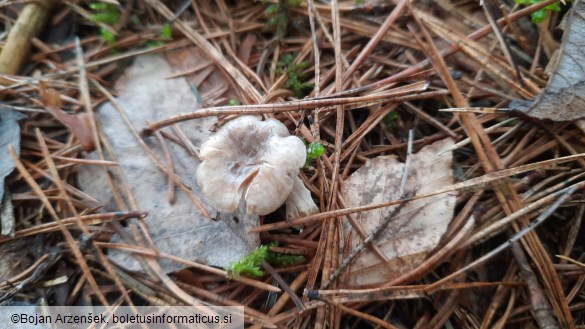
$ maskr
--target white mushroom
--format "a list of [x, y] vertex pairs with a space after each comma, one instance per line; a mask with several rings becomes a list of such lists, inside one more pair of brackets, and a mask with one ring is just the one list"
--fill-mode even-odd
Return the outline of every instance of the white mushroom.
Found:
[[298, 176], [294, 178], [294, 183], [293, 188], [286, 202], [286, 216], [287, 220], [292, 220], [317, 213], [319, 210], [312, 198], [310, 192], [304, 185], [303, 181], [302, 181]]
[[[302, 141], [294, 136], [290, 136], [286, 127], [279, 120], [269, 119], [264, 121], [254, 116], [241, 116], [225, 124], [220, 130], [201, 146], [200, 156], [203, 161], [198, 167], [196, 175], [197, 182], [206, 201], [217, 210], [223, 212], [234, 212], [240, 207], [245, 207], [247, 214], [265, 215], [274, 211], [286, 201], [288, 208], [293, 209], [295, 214], [311, 214], [318, 211], [309, 192], [298, 177], [299, 171], [306, 161], [306, 150]], [[290, 194], [294, 190], [294, 196]]]

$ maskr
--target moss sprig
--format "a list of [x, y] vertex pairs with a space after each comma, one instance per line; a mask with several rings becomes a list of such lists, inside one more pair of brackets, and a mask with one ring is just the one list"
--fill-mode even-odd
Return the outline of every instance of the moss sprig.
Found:
[[[531, 15], [531, 19], [533, 23], [540, 23], [544, 21], [548, 12], [553, 11], [559, 12], [561, 9], [559, 1], [549, 5], [532, 13]], [[540, 3], [544, 0], [514, 0], [515, 3], [528, 6]]]
[[[119, 20], [121, 15], [119, 8], [114, 4], [102, 2], [93, 2], [89, 4], [89, 7], [93, 12], [90, 17], [90, 20], [95, 23], [98, 23], [110, 25], [116, 24]], [[100, 26], [100, 33], [101, 39], [109, 45], [113, 45], [117, 41], [116, 35], [107, 29]]]
[[306, 74], [304, 71], [309, 65], [309, 61], [303, 61], [299, 63], [294, 63], [295, 57], [292, 53], [285, 53], [277, 65], [277, 73], [286, 73], [288, 77], [288, 80], [284, 86], [285, 88], [290, 90], [294, 93], [297, 98], [302, 98], [312, 91], [314, 87], [313, 83], [304, 82], [303, 80], [306, 79]]
[[314, 142], [307, 145], [307, 152], [306, 161], [304, 167], [306, 167], [314, 160], [318, 158], [325, 152], [325, 147], [319, 142]]
[[[291, 21], [291, 8], [300, 6], [303, 2], [303, 0], [279, 0], [278, 3], [272, 3], [267, 6], [263, 14], [268, 17], [268, 21], [266, 23], [265, 30], [269, 31], [273, 31], [278, 39], [283, 39], [287, 32], [289, 28]], [[268, 4], [268, 1], [264, 0], [262, 1]]]
[[228, 266], [227, 270], [229, 277], [238, 277], [242, 275], [250, 277], [257, 278], [264, 276], [264, 272], [262, 269], [262, 264], [265, 260], [272, 265], [277, 266], [288, 266], [302, 261], [305, 257], [301, 256], [289, 255], [277, 253], [270, 251], [270, 246], [274, 246], [277, 244], [270, 244], [268, 245], [263, 245], [243, 257], [237, 262], [232, 263]]

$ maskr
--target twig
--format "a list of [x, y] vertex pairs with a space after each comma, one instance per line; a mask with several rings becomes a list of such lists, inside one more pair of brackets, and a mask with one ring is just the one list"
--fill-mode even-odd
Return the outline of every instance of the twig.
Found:
[[302, 301], [294, 292], [291, 288], [268, 262], [262, 261], [262, 266], [274, 279], [282, 288], [289, 296], [299, 311], [304, 311], [305, 309], [304, 303]]
[[239, 105], [241, 106], [224, 106], [202, 109], [187, 113], [179, 114], [150, 124], [142, 130], [141, 135], [146, 136], [151, 135], [154, 131], [173, 124], [180, 122], [203, 117], [235, 114], [240, 115], [263, 114], [305, 110], [324, 107], [379, 101], [392, 101], [399, 102], [405, 99], [400, 97], [416, 93], [420, 93], [427, 89], [428, 85], [426, 82], [419, 82], [403, 87], [398, 88], [382, 93], [365, 96], [357, 97], [322, 99], [307, 99], [295, 101], [273, 104]]
[[[0, 54], [0, 73], [10, 75], [17, 74], [21, 67], [24, 61], [28, 56], [31, 44], [31, 40], [40, 33], [48, 18], [52, 0], [43, 0], [29, 3], [24, 7], [15, 24], [12, 28], [4, 45]], [[11, 83], [7, 81], [4, 78], [0, 77], [0, 85], [6, 85]]]

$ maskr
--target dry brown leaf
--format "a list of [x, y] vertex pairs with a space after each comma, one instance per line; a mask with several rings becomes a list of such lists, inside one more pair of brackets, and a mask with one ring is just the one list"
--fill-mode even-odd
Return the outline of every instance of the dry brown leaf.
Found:
[[243, 41], [241, 43], [237, 51], [237, 55], [240, 60], [243, 63], [247, 65], [250, 59], [250, 58], [254, 44], [255, 45], [257, 38], [255, 34], [247, 34]]
[[555, 121], [570, 121], [585, 118], [585, 3], [581, 0], [575, 0], [568, 17], [564, 35], [557, 59], [553, 72], [545, 88], [536, 99], [528, 101], [514, 101], [510, 103], [509, 108], [523, 113], [531, 117], [539, 119], [549, 119]]
[[65, 113], [61, 109], [62, 104], [59, 93], [55, 90], [47, 87], [45, 82], [41, 81], [39, 83], [39, 88], [43, 105], [48, 112], [70, 129], [73, 134], [79, 141], [82, 147], [86, 151], [93, 151], [95, 148], [95, 144], [93, 139], [91, 126], [88, 115], [84, 113], [73, 115]]
[[[375, 242], [391, 261], [384, 263], [374, 254], [366, 250], [358, 257], [350, 267], [349, 285], [369, 285], [381, 282], [386, 282], [416, 267], [437, 244], [446, 230], [453, 216], [455, 201], [455, 194], [443, 194], [411, 202], [404, 205]], [[352, 174], [342, 185], [342, 192], [350, 208], [400, 199], [400, 185], [405, 165], [394, 156], [381, 156], [367, 161], [365, 165]], [[424, 194], [454, 184], [452, 170], [452, 152], [439, 153], [455, 144], [452, 139], [446, 139], [425, 147], [412, 156], [405, 189], [406, 193]], [[360, 213], [356, 217], [368, 234], [385, 218], [391, 214], [398, 205]], [[346, 233], [352, 230], [353, 240], [352, 249], [356, 249], [361, 242], [357, 233], [346, 223]]]
[[[118, 113], [110, 103], [98, 109], [98, 118], [115, 151], [118, 162], [141, 210], [149, 212], [145, 222], [158, 250], [185, 259], [223, 267], [257, 247], [259, 243], [258, 235], [246, 233], [248, 229], [258, 224], [258, 217], [238, 214], [221, 214], [216, 222], [203, 217], [186, 194], [177, 187], [175, 203], [171, 205], [168, 200], [168, 177], [160, 172], [129, 131]], [[186, 71], [207, 60], [198, 50], [192, 48], [170, 52], [164, 58], [156, 55], [139, 57], [116, 84], [118, 100], [136, 129], [140, 129], [147, 123], [179, 113], [197, 109], [200, 105], [187, 80], [192, 79], [198, 80], [196, 75], [185, 78], [165, 79], [173, 73]], [[104, 202], [106, 210], [118, 210], [103, 170], [96, 170], [95, 166], [87, 166], [80, 169], [79, 182], [84, 191]], [[167, 145], [173, 161], [176, 174], [192, 188], [192, 192], [203, 202], [195, 180], [195, 174], [199, 161], [183, 148], [168, 140]], [[210, 135], [209, 129], [218, 121], [214, 118], [204, 118], [177, 124], [194, 146], [199, 147]], [[205, 103], [214, 101], [205, 95], [220, 93], [230, 87], [218, 70], [213, 70], [196, 89]], [[134, 270], [139, 270], [139, 265], [133, 255], [112, 249], [108, 255], [117, 263]], [[166, 162], [157, 139], [151, 136], [145, 140], [162, 161]], [[160, 260], [161, 266], [166, 273], [183, 267], [165, 260]], [[173, 129], [167, 128], [165, 132], [175, 136]], [[116, 235], [111, 242], [122, 242]], [[215, 215], [211, 207], [207, 207], [210, 214]], [[228, 92], [220, 97], [232, 97]], [[238, 216], [239, 223], [234, 220], [233, 216]]]

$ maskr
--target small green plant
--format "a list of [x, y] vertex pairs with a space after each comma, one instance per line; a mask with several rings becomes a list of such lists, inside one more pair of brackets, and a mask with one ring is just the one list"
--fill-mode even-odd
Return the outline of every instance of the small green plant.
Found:
[[109, 45], [111, 46], [112, 45], [116, 42], [117, 38], [115, 34], [104, 28], [100, 28], [100, 33], [101, 39]]
[[269, 250], [267, 255], [266, 260], [269, 264], [280, 267], [284, 266], [288, 266], [296, 264], [304, 260], [304, 257], [299, 255], [292, 255], [277, 253], [273, 252]]
[[262, 277], [264, 273], [261, 268], [262, 261], [265, 261], [268, 253], [268, 245], [263, 245], [265, 246], [261, 246], [255, 250], [241, 258], [238, 262], [230, 264], [227, 270], [230, 276], [239, 277], [237, 276], [243, 275], [251, 277]]
[[[532, 13], [531, 15], [531, 19], [533, 23], [539, 23], [543, 22], [546, 17], [548, 11], [555, 11], [557, 12], [561, 10], [561, 8], [559, 2], [555, 2], [555, 3], [549, 5]], [[527, 6], [539, 3], [540, 3], [544, 0], [514, 0], [515, 3], [523, 5], [527, 5]]]
[[399, 116], [397, 112], [394, 111], [389, 113], [383, 118], [383, 121], [389, 129], [394, 130], [399, 127], [398, 126], [397, 124], [398, 122]]
[[159, 40], [147, 42], [146, 45], [149, 48], [157, 47], [161, 46], [165, 44], [165, 40], [172, 40], [172, 26], [168, 23], [166, 23], [162, 25], [161, 31], [159, 35]]
[[[90, 19], [95, 23], [100, 23], [110, 25], [116, 24], [119, 20], [121, 15], [119, 9], [115, 4], [100, 2], [94, 2], [89, 4], [90, 9], [95, 12], [91, 14]], [[116, 35], [104, 27], [100, 27], [100, 33], [102, 40], [110, 46], [116, 42]]]
[[295, 56], [287, 52], [278, 63], [277, 68], [277, 73], [286, 73], [288, 76], [288, 80], [284, 87], [290, 90], [294, 93], [297, 98], [302, 98], [314, 88], [314, 84], [301, 81], [306, 78], [306, 73], [302, 72], [309, 66], [309, 62], [305, 61], [298, 63], [294, 63]]
[[[303, 2], [303, 0], [279, 0], [278, 3], [268, 5], [265, 10], [263, 14], [269, 18], [265, 26], [265, 30], [273, 31], [278, 39], [284, 38], [291, 22], [291, 8], [300, 6]], [[269, 1], [263, 0], [266, 4]]]
[[90, 9], [96, 12], [91, 15], [91, 19], [93, 22], [97, 22], [106, 24], [111, 25], [117, 23], [120, 17], [120, 12], [118, 8], [115, 4], [100, 2], [94, 2], [89, 4]]
[[229, 105], [231, 106], [235, 106], [239, 105], [239, 101], [235, 99], [230, 99], [229, 101]]
[[237, 277], [241, 275], [257, 278], [261, 277], [265, 274], [262, 268], [262, 262], [266, 261], [271, 264], [277, 266], [286, 266], [294, 264], [302, 260], [304, 256], [295, 256], [276, 253], [269, 250], [269, 247], [276, 244], [272, 244], [270, 245], [263, 245], [243, 257], [237, 262], [230, 264], [227, 269], [229, 275], [233, 277]]
[[143, 28], [142, 27], [144, 26], [142, 22], [138, 16], [136, 15], [131, 15], [129, 18], [131, 23], [137, 27]]
[[320, 156], [325, 153], [325, 147], [319, 142], [314, 142], [307, 145], [307, 155], [306, 159], [305, 166], [306, 168], [312, 161], [316, 159]]
[[168, 23], [166, 23], [162, 25], [160, 36], [161, 39], [170, 40], [172, 39], [172, 26]]

